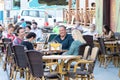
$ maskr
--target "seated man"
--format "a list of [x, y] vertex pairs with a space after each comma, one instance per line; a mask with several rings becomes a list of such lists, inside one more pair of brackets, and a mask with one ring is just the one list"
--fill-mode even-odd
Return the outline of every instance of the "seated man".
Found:
[[89, 32], [88, 30], [85, 34], [84, 32], [83, 35], [89, 35], [93, 36], [93, 40], [95, 40], [97, 38], [98, 32], [96, 30], [96, 25], [95, 24], [91, 24], [90, 27]]
[[37, 22], [33, 22], [32, 25], [32, 30], [31, 28], [30, 32], [34, 32], [36, 35], [36, 41], [39, 41], [43, 39], [43, 35], [42, 30], [38, 28], [38, 26]]
[[32, 43], [33, 43], [36, 37], [36, 34], [33, 32], [31, 32], [27, 34], [26, 39], [27, 40], [22, 41], [21, 44], [24, 45], [26, 50], [34, 50], [34, 47]]
[[62, 49], [65, 50], [69, 50], [69, 46], [70, 48], [72, 41], [73, 43], [73, 39], [71, 35], [69, 34], [67, 34], [66, 29], [67, 28], [63, 25], [62, 24], [59, 28], [59, 35], [55, 37], [54, 41], [56, 41], [62, 44]]

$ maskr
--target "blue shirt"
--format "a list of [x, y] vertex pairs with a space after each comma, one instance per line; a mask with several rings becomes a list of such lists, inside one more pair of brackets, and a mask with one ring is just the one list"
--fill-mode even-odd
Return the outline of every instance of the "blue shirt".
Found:
[[69, 46], [70, 48], [72, 41], [73, 43], [73, 39], [71, 35], [70, 34], [66, 34], [66, 37], [62, 40], [61, 41], [60, 35], [56, 36], [54, 40], [62, 44], [62, 49], [65, 50], [69, 50]]
[[69, 55], [78, 55], [79, 46], [83, 44], [84, 43], [79, 42], [81, 41], [75, 40], [77, 41], [73, 41], [70, 47], [70, 48], [66, 54]]
[[26, 24], [27, 26], [26, 22], [22, 22], [22, 24], [20, 26], [24, 28], [26, 28]]

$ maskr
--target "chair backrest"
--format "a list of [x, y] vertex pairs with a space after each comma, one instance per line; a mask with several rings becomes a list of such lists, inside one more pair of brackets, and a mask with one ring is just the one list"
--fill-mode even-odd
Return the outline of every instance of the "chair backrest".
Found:
[[14, 52], [13, 51], [12, 45], [13, 45], [11, 41], [9, 44], [8, 42], [7, 51], [7, 55], [10, 56], [12, 56], [10, 55]]
[[8, 43], [12, 42], [12, 40], [8, 38], [3, 38], [2, 41], [4, 45], [4, 49], [6, 50], [7, 46]]
[[83, 37], [86, 41], [87, 43], [90, 47], [94, 47], [93, 38], [93, 36], [91, 35], [83, 35]]
[[97, 47], [93, 47], [92, 50], [91, 55], [89, 59], [90, 60], [94, 61], [93, 62], [93, 64], [89, 64], [88, 67], [88, 72], [93, 73], [94, 68], [96, 60], [99, 50], [99, 48]]
[[9, 42], [12, 42], [12, 40], [8, 38], [3, 38], [2, 41], [3, 43], [7, 42], [5, 43]]
[[44, 72], [43, 65], [42, 56], [43, 54], [37, 51], [33, 50], [28, 50], [26, 53], [27, 60], [30, 71], [30, 73], [31, 73], [33, 77], [39, 77], [39, 78], [43, 76], [44, 75], [43, 72]]
[[96, 60], [99, 49], [98, 47], [93, 47], [92, 50], [91, 54], [90, 59], [91, 60], [95, 61]]
[[83, 59], [87, 59], [88, 56], [90, 51], [90, 46], [86, 46], [84, 51], [83, 58]]
[[23, 68], [27, 67], [27, 61], [25, 55], [26, 54], [24, 50], [24, 46], [22, 45], [14, 45], [13, 48], [14, 56], [16, 64], [18, 67]]
[[116, 39], [120, 40], [120, 32], [115, 32], [114, 34]]
[[48, 38], [48, 42], [50, 42], [54, 40], [54, 38], [58, 35], [56, 34], [50, 34]]
[[117, 43], [116, 46], [116, 52], [118, 52], [119, 54], [120, 50], [120, 43]]
[[100, 46], [100, 50], [102, 54], [107, 54], [105, 45], [104, 40], [103, 38], [98, 38], [98, 41]]
[[81, 45], [80, 45], [78, 50], [79, 54], [77, 54], [83, 56], [85, 49], [86, 46], [88, 46], [88, 44], [83, 44]]

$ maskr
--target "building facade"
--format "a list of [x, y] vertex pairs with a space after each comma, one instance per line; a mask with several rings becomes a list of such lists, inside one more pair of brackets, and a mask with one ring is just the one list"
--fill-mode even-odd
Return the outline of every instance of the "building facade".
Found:
[[104, 24], [109, 25], [114, 32], [120, 32], [120, 0], [96, 0], [96, 24], [98, 28], [98, 31], [99, 29], [101, 33], [102, 27]]

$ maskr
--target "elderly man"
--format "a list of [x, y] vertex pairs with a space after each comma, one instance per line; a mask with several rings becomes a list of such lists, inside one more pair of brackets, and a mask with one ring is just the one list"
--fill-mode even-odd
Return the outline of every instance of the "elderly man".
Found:
[[56, 41], [62, 44], [62, 49], [68, 50], [70, 46], [73, 41], [73, 39], [71, 35], [69, 34], [67, 34], [66, 29], [67, 28], [63, 25], [62, 24], [59, 28], [59, 35], [55, 37], [54, 41]]
[[91, 24], [90, 27], [89, 32], [88, 30], [85, 34], [84, 32], [83, 35], [92, 35], [94, 40], [95, 38], [96, 40], [96, 36], [98, 35], [98, 32], [96, 30], [96, 25], [95, 24]]

